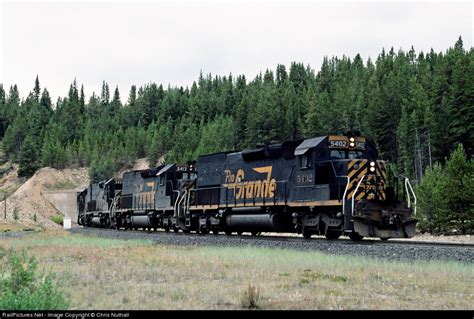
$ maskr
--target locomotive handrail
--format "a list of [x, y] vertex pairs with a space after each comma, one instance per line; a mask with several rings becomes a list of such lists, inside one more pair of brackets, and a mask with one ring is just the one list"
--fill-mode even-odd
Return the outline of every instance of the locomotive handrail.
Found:
[[347, 182], [344, 193], [342, 199], [342, 212], [344, 216], [345, 214], [345, 204], [347, 191], [349, 187], [350, 181], [350, 180], [349, 176], [336, 176], [339, 177], [345, 177], [347, 178]]
[[410, 192], [413, 197], [414, 201], [413, 202], [414, 208], [413, 213], [414, 211], [414, 216], [416, 216], [416, 207], [417, 199], [414, 191], [409, 181], [408, 177], [401, 175], [395, 175], [394, 178], [398, 180], [399, 179], [403, 179], [404, 181], [404, 186], [407, 198], [407, 205], [410, 209], [411, 205], [411, 201]]
[[180, 206], [183, 201], [184, 200], [186, 199], [187, 191], [186, 189], [183, 193], [183, 195], [179, 197], [178, 201], [177, 202], [177, 209], [178, 209], [177, 211], [175, 207], [175, 210], [177, 216], [175, 217], [179, 218], [180, 217], [179, 210]]
[[174, 207], [174, 215], [176, 215], [176, 209], [178, 202], [180, 198], [180, 191], [178, 190], [172, 190], [173, 192], [177, 192], [178, 194], [178, 195], [175, 202]]
[[411, 203], [410, 196], [408, 190], [410, 190], [412, 195], [413, 195], [414, 201], [413, 203], [414, 207], [414, 216], [416, 216], [416, 203], [417, 201], [415, 193], [410, 183], [408, 178], [407, 177], [403, 177], [405, 178], [405, 187], [407, 194], [407, 201], [408, 207], [411, 207]]
[[367, 175], [363, 175], [361, 179], [359, 181], [356, 188], [353, 193], [351, 201], [352, 203], [351, 211], [351, 215], [354, 216], [354, 199], [357, 193], [358, 189], [360, 186], [360, 185], [364, 179]]
[[186, 190], [185, 198], [186, 196], [185, 201], [185, 210], [184, 214], [186, 218], [187, 217], [189, 216], [189, 207], [190, 197], [191, 193], [187, 191]]
[[[341, 178], [345, 177], [347, 180], [346, 186], [344, 192], [342, 199], [342, 212], [344, 216], [345, 214], [345, 203], [346, 199], [347, 191], [349, 187], [350, 181], [350, 177], [346, 175], [338, 175], [335, 169], [333, 161], [327, 161], [330, 162], [334, 173], [334, 176], [337, 178]], [[353, 214], [353, 208], [354, 204], [352, 204], [352, 216]], [[338, 191], [338, 195], [340, 194]]]

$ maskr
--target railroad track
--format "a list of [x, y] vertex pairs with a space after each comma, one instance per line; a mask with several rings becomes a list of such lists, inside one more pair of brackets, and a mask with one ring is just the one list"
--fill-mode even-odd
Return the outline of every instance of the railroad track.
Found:
[[376, 239], [368, 239], [356, 242], [348, 239], [329, 240], [323, 237], [316, 237], [309, 239], [293, 236], [284, 236], [269, 234], [265, 234], [258, 236], [253, 236], [245, 234], [228, 236], [222, 233], [218, 235], [210, 234], [204, 235], [192, 233], [167, 233], [163, 231], [123, 230], [118, 230], [95, 228], [86, 228], [78, 227], [70, 230], [71, 233], [98, 237], [127, 240], [131, 239], [150, 240], [159, 245], [186, 246], [229, 247], [250, 247], [279, 248], [300, 251], [319, 251], [327, 254], [348, 255], [407, 261], [418, 260], [430, 260], [434, 261], [451, 260], [474, 263], [474, 245], [469, 243], [457, 243], [435, 242], [393, 240], [383, 241]]
[[212, 237], [238, 238], [244, 240], [254, 240], [285, 241], [301, 241], [310, 243], [312, 241], [316, 241], [324, 243], [335, 243], [353, 245], [391, 245], [395, 244], [400, 245], [416, 245], [429, 246], [452, 247], [459, 247], [474, 248], [474, 242], [470, 243], [443, 242], [433, 241], [434, 242], [426, 241], [422, 241], [391, 239], [384, 241], [378, 239], [368, 238], [358, 241], [354, 241], [347, 238], [342, 238], [335, 240], [328, 240], [323, 236], [306, 239], [302, 237], [280, 235], [262, 234], [255, 236], [248, 234], [244, 234], [240, 235], [234, 234], [230, 236], [220, 233], [216, 235], [210, 233], [205, 235], [193, 233], [189, 233], [177, 232], [179, 233], [161, 231], [125, 230], [122, 229], [113, 231], [150, 234], [158, 234], [168, 236], [187, 236], [195, 238], [201, 238], [209, 236]]
[[223, 233], [219, 233], [219, 235], [209, 234], [203, 235], [201, 234], [177, 232], [179, 233], [161, 231], [125, 230], [117, 230], [135, 233], [155, 234], [162, 234], [168, 236], [186, 236], [200, 238], [207, 236], [211, 236], [215, 237], [224, 236], [227, 238], [238, 238], [249, 241], [258, 239], [261, 240], [286, 241], [301, 241], [306, 242], [317, 241], [325, 243], [337, 243], [353, 245], [389, 245], [393, 244], [404, 245], [419, 245], [430, 246], [453, 247], [461, 247], [474, 248], [474, 243], [439, 242], [435, 241], [432, 242], [428, 241], [420, 241], [392, 239], [382, 241], [378, 239], [366, 238], [360, 241], [354, 241], [347, 238], [342, 238], [335, 240], [327, 240], [324, 236], [318, 237], [314, 237], [310, 239], [306, 239], [302, 237], [279, 235], [262, 234], [255, 236], [248, 234], [244, 234], [240, 235], [234, 234], [230, 236], [226, 235]]

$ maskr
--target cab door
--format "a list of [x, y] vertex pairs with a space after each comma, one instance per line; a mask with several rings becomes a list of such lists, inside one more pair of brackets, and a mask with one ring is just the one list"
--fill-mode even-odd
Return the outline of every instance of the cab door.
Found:
[[315, 183], [315, 181], [314, 150], [309, 150], [304, 153], [300, 155], [296, 156], [296, 161], [294, 179], [295, 190], [294, 197], [294, 201], [312, 201], [317, 200], [319, 196], [317, 190]]

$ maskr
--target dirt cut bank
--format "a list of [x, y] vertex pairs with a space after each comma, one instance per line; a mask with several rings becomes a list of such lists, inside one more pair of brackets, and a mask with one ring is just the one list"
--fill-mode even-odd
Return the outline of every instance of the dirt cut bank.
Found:
[[[87, 168], [58, 170], [53, 168], [46, 167], [39, 170], [10, 196], [7, 197], [6, 206], [4, 201], [0, 201], [0, 223], [7, 224], [20, 224], [27, 227], [58, 228], [62, 226], [52, 221], [52, 217], [61, 213], [46, 198], [42, 192], [52, 190], [80, 190], [87, 186], [89, 179]], [[6, 210], [6, 219], [5, 216], [5, 208]]]

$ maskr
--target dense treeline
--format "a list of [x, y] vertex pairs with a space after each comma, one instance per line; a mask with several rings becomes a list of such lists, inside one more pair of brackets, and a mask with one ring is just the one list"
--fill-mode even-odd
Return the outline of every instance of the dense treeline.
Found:
[[92, 180], [102, 179], [120, 167], [128, 166], [137, 158], [147, 156], [154, 165], [160, 155], [166, 154], [166, 161], [184, 162], [204, 153], [252, 147], [256, 144], [357, 130], [375, 141], [382, 157], [395, 164], [399, 172], [419, 181], [424, 170], [436, 162], [443, 164], [460, 142], [469, 158], [474, 154], [474, 51], [464, 49], [461, 37], [455, 44], [445, 52], [416, 53], [412, 47], [408, 52], [383, 49], [375, 61], [369, 60], [365, 62], [359, 57], [325, 58], [318, 72], [300, 63], [292, 63], [289, 68], [280, 65], [249, 80], [242, 76], [219, 76], [203, 75], [190, 87], [166, 87], [152, 83], [140, 87], [132, 86], [127, 98], [104, 82], [99, 96], [94, 94], [86, 100], [83, 87], [73, 82], [66, 97], [60, 98], [53, 104], [46, 88], [42, 89], [37, 77], [33, 89], [25, 99], [21, 99], [17, 87], [12, 85], [7, 92], [0, 85], [0, 135], [5, 153], [13, 160], [20, 163], [20, 175], [28, 176], [41, 166], [63, 167], [90, 166]]

